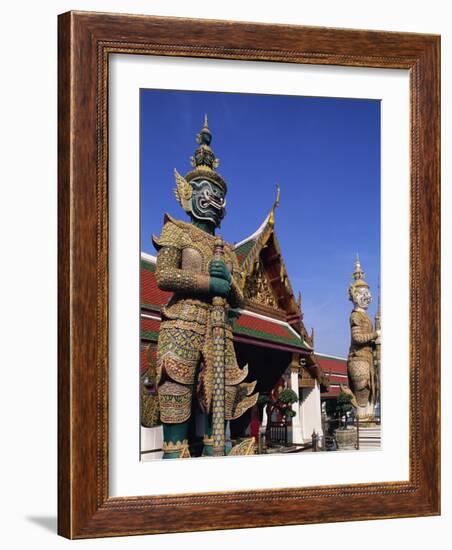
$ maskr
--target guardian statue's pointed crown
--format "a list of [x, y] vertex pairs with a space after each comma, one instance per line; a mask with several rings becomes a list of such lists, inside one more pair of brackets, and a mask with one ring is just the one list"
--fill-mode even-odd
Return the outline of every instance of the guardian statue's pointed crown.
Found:
[[206, 113], [204, 120], [204, 125], [196, 137], [196, 140], [199, 145], [190, 159], [191, 164], [194, 169], [185, 175], [185, 179], [189, 182], [200, 177], [205, 177], [206, 179], [210, 179], [221, 187], [226, 195], [227, 189], [227, 185], [223, 178], [215, 170], [219, 167], [220, 161], [216, 157], [211, 147], [212, 138], [212, 134], [209, 128], [207, 115]]
[[368, 284], [365, 279], [365, 274], [362, 269], [360, 259], [357, 253], [353, 275], [353, 281], [349, 287], [349, 299], [356, 305], [364, 309], [366, 309], [371, 302], [372, 299]]

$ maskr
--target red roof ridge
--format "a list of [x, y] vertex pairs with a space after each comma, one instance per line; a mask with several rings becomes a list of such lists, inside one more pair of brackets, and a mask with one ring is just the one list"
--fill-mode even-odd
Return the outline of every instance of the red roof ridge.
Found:
[[316, 356], [320, 357], [321, 358], [336, 360], [343, 361], [347, 362], [347, 358], [345, 357], [336, 356], [323, 353], [316, 352]]

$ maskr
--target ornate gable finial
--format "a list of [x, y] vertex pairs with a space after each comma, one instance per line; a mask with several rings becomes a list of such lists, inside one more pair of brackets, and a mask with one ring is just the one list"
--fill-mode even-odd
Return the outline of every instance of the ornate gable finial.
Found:
[[277, 192], [276, 198], [270, 213], [269, 218], [269, 224], [272, 226], [274, 226], [274, 214], [275, 210], [278, 206], [280, 201], [280, 188], [279, 184], [276, 184]]

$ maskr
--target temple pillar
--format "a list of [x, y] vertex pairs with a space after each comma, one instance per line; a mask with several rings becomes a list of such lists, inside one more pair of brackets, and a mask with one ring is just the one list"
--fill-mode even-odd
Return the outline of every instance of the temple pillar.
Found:
[[316, 378], [315, 382], [314, 395], [313, 397], [315, 402], [315, 406], [314, 427], [315, 431], [319, 436], [319, 446], [323, 445], [322, 444], [323, 438], [322, 415], [321, 394], [320, 383]]
[[298, 398], [298, 401], [292, 405], [292, 409], [295, 413], [295, 415], [292, 419], [292, 444], [303, 444], [301, 421], [300, 395], [299, 384], [300, 359], [298, 354], [294, 354], [294, 356], [290, 366], [290, 384], [291, 388], [296, 394]]
[[261, 431], [263, 431], [265, 433], [267, 427], [268, 421], [267, 409], [266, 404], [263, 408], [262, 414]]

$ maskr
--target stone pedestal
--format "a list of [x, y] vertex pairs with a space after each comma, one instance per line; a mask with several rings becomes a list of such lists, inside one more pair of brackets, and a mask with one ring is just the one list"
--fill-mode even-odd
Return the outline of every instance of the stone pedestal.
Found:
[[336, 430], [335, 434], [337, 445], [339, 450], [356, 450], [357, 436], [357, 431], [355, 427], [351, 427], [344, 430], [340, 429]]
[[359, 432], [360, 450], [377, 450], [381, 449], [381, 426], [379, 425], [364, 427], [360, 425]]

